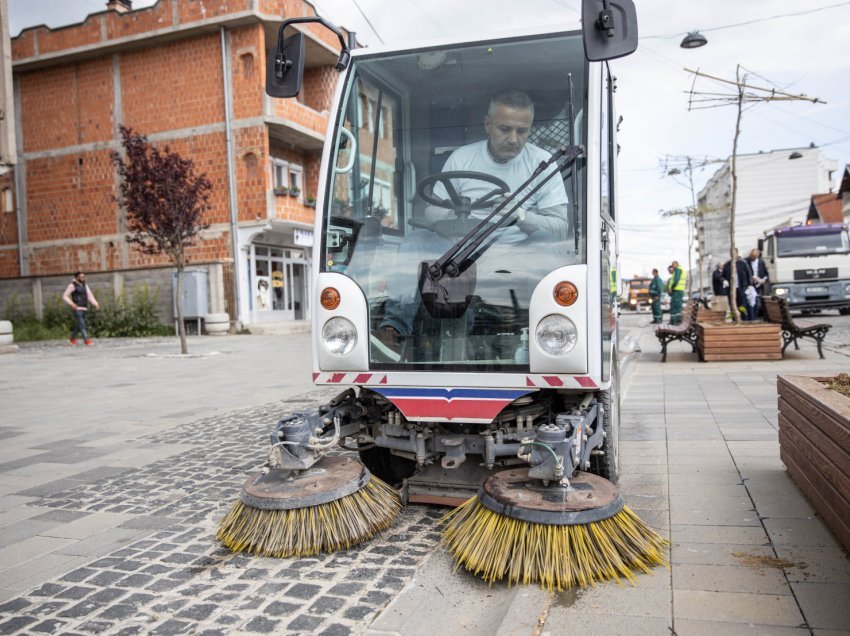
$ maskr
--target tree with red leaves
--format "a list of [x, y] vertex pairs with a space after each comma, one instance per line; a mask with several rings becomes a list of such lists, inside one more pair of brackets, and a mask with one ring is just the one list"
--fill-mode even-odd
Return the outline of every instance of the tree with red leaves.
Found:
[[203, 220], [204, 214], [211, 206], [209, 202], [212, 185], [205, 173], [195, 174], [193, 162], [170, 150], [168, 146], [161, 150], [151, 144], [145, 136], [136, 133], [122, 125], [120, 131], [124, 154], [112, 151], [111, 158], [120, 179], [118, 200], [125, 207], [127, 215], [127, 241], [142, 253], [152, 255], [165, 254], [177, 268], [177, 318], [182, 354], [188, 353], [182, 305], [183, 273], [188, 260], [187, 249], [193, 245], [199, 234], [210, 225]]

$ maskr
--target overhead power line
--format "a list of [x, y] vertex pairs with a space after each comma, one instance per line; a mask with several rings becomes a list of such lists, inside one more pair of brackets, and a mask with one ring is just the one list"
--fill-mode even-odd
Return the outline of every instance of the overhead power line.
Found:
[[[706, 28], [700, 28], [699, 31], [703, 33], [738, 27], [790, 17], [805, 15], [850, 5], [850, 1], [846, 1], [834, 4], [802, 11], [764, 17], [742, 22]], [[642, 36], [638, 39], [666, 39], [679, 38], [683, 35], [681, 31], [676, 33]]]

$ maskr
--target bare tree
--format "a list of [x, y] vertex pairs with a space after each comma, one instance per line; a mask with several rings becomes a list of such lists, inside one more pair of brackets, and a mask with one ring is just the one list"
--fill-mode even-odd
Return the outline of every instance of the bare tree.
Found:
[[[743, 68], [739, 63], [736, 67], [736, 77], [734, 81], [723, 79], [703, 73], [697, 70], [684, 69], [694, 75], [694, 83], [689, 93], [689, 110], [709, 108], [732, 105], [737, 105], [737, 114], [730, 168], [732, 192], [730, 207], [730, 266], [731, 270], [730, 297], [731, 314], [735, 322], [740, 322], [736, 291], [738, 287], [737, 272], [737, 248], [735, 242], [735, 217], [737, 205], [737, 151], [741, 128], [741, 123], [745, 103], [753, 106], [757, 103], [775, 101], [809, 101], [813, 103], [826, 103], [817, 98], [787, 93], [775, 87], [761, 87], [747, 84], [747, 75], [742, 73]], [[698, 78], [706, 79], [717, 83], [722, 87], [716, 92], [695, 91], [695, 85]]]
[[203, 220], [204, 213], [211, 207], [209, 200], [212, 185], [205, 173], [195, 174], [193, 162], [170, 150], [168, 146], [161, 150], [151, 144], [145, 136], [136, 133], [122, 125], [120, 129], [123, 153], [113, 152], [111, 158], [120, 179], [118, 200], [127, 210], [127, 241], [144, 254], [154, 255], [165, 254], [177, 268], [177, 318], [182, 354], [188, 353], [182, 304], [183, 272], [188, 260], [187, 249], [193, 245], [198, 235], [210, 225]]

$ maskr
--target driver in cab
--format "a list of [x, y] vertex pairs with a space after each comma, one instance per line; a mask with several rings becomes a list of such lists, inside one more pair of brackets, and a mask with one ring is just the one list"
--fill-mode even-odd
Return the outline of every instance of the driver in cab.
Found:
[[[488, 138], [459, 148], [450, 155], [441, 172], [464, 171], [483, 173], [501, 179], [515, 193], [542, 163], [550, 158], [551, 154], [528, 141], [534, 115], [534, 104], [526, 93], [508, 88], [492, 96], [483, 123]], [[531, 259], [542, 250], [539, 244], [566, 241], [569, 231], [567, 193], [556, 166], [552, 165], [525, 188], [528, 192], [543, 180], [543, 184], [513, 215], [515, 220], [497, 229], [491, 237], [493, 248], [485, 253], [478, 262], [480, 267], [491, 263], [496, 270], [501, 259], [499, 245], [515, 251], [529, 245]], [[385, 315], [374, 335], [386, 347], [396, 352], [400, 350], [403, 341], [411, 332], [414, 319], [419, 307], [415, 267], [398, 267], [394, 284], [390, 286]], [[416, 230], [408, 236], [400, 253], [409, 265], [416, 265], [422, 260], [439, 257], [458, 237], [444, 237], [432, 230]], [[451, 183], [459, 196], [468, 198], [473, 203], [494, 190], [494, 183], [472, 178], [452, 178]], [[426, 218], [432, 220], [456, 218], [453, 209], [429, 205], [425, 211]], [[471, 210], [470, 218], [479, 221], [489, 216], [502, 199], [494, 199], [487, 208]], [[438, 182], [433, 186], [433, 196], [444, 200], [451, 199], [444, 185]], [[502, 211], [508, 213], [524, 196], [526, 191], [520, 191], [512, 202]], [[411, 277], [403, 276], [401, 271], [408, 269]]]
[[[471, 171], [484, 173], [503, 180], [514, 192], [528, 179], [540, 163], [551, 158], [549, 153], [528, 141], [534, 115], [534, 104], [527, 94], [514, 88], [498, 92], [491, 98], [484, 122], [487, 139], [458, 148], [451, 154], [443, 168], [443, 172], [458, 171]], [[497, 230], [499, 242], [518, 243], [530, 238], [564, 241], [568, 234], [567, 195], [562, 179], [555, 175], [548, 179], [515, 214], [517, 219], [514, 225]], [[493, 184], [474, 179], [453, 179], [452, 184], [460, 195], [474, 201], [492, 191]], [[427, 216], [453, 216], [453, 211], [429, 206]], [[449, 195], [441, 182], [433, 187], [434, 196], [446, 199]], [[526, 189], [531, 189], [557, 169], [552, 165], [547, 172], [537, 177]], [[484, 219], [492, 210], [482, 209], [472, 211], [471, 219]], [[543, 231], [545, 235], [531, 237], [537, 231]], [[525, 193], [521, 191], [515, 200], [519, 201]]]

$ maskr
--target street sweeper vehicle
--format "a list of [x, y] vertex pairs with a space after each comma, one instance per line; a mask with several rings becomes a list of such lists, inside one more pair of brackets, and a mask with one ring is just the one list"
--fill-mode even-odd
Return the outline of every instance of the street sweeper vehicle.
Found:
[[615, 83], [606, 60], [630, 54], [637, 46], [636, 15], [631, 0], [585, 0], [582, 27], [429, 45], [359, 49], [347, 46], [343, 34], [320, 18], [286, 19], [267, 62], [267, 93], [287, 99], [300, 91], [304, 62], [302, 34], [284, 34], [285, 26], [318, 21], [340, 38], [339, 81], [324, 151], [318, 192], [312, 279], [314, 383], [341, 391], [314, 412], [288, 415], [273, 430], [267, 465], [247, 480], [240, 497], [222, 523], [217, 537], [232, 549], [283, 557], [348, 548], [389, 527], [404, 502], [454, 506], [442, 521], [444, 543], [462, 566], [489, 581], [532, 582], [558, 589], [632, 575], [663, 562], [667, 544], [628, 509], [617, 491], [619, 394], [616, 307], [616, 169], [618, 120], [614, 108]]

